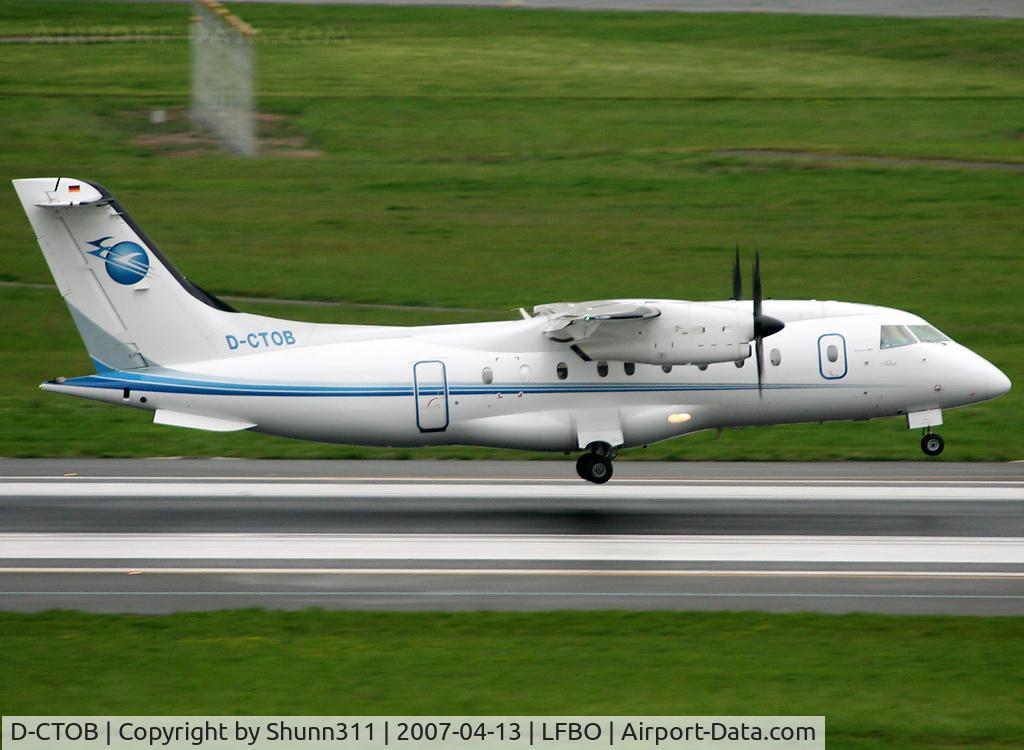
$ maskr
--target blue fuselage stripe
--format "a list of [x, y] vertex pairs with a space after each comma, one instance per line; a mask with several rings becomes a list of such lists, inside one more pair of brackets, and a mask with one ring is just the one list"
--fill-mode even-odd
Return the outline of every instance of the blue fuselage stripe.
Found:
[[[293, 397], [410, 397], [414, 395], [412, 384], [395, 386], [363, 385], [337, 386], [240, 383], [179, 379], [163, 376], [149, 376], [135, 373], [105, 372], [101, 374], [68, 379], [63, 385], [99, 389], [127, 389], [158, 393], [175, 393], [197, 395]], [[448, 390], [449, 396], [591, 393], [647, 393], [757, 390], [757, 383], [745, 384], [728, 383], [708, 384], [603, 383], [583, 384], [542, 383], [538, 384], [484, 385], [452, 385]], [[835, 383], [806, 384], [788, 383], [784, 384], [764, 384], [765, 389], [780, 390], [836, 387]], [[443, 395], [443, 390], [435, 388], [421, 389], [420, 395]]]

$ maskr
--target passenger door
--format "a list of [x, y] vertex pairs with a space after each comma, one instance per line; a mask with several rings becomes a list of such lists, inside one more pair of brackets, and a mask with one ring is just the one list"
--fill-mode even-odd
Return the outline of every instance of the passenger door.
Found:
[[842, 379], [847, 373], [847, 355], [845, 338], [840, 334], [831, 333], [820, 336], [818, 340], [819, 370], [822, 377], [828, 380]]
[[435, 360], [417, 362], [414, 366], [414, 393], [417, 427], [422, 432], [438, 432], [446, 430], [449, 423], [448, 398], [448, 389], [445, 366], [443, 362]]

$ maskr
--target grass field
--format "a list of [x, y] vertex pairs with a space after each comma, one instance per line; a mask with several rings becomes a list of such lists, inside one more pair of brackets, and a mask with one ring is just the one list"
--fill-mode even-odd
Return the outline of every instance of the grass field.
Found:
[[33, 615], [0, 614], [0, 704], [5, 714], [247, 714], [251, 715], [468, 714], [826, 715], [828, 747], [855, 750], [871, 748], [1017, 748], [1024, 733], [1024, 679], [1018, 667], [1024, 657], [1024, 621], [1018, 618], [969, 618], [795, 615], [740, 613], [471, 613], [447, 614], [241, 611], [152, 617], [119, 617], [55, 612]]
[[[187, 275], [218, 294], [461, 308], [465, 313], [243, 304], [249, 311], [341, 322], [435, 323], [509, 316], [509, 308], [550, 301], [625, 296], [707, 299], [728, 296], [732, 247], [761, 248], [769, 296], [866, 301], [914, 310], [1023, 382], [1024, 173], [1005, 169], [910, 165], [901, 157], [1024, 163], [1024, 22], [1003, 21], [533, 12], [469, 9], [242, 6], [241, 14], [261, 31], [258, 53], [260, 105], [269, 148], [258, 160], [234, 159], [187, 135], [184, 117], [151, 127], [146, 114], [154, 106], [181, 113], [188, 100], [187, 8], [177, 5], [2, 1], [0, 35], [129, 34], [136, 41], [83, 44], [4, 44], [0, 58], [0, 174], [7, 178], [59, 174], [94, 179], [110, 188]], [[247, 434], [228, 436], [152, 427], [146, 415], [39, 393], [40, 380], [88, 372], [88, 361], [55, 289], [0, 287], [4, 324], [0, 329], [0, 455], [489, 456], [511, 454], [458, 447], [414, 452], [303, 444]], [[874, 423], [779, 427], [690, 436], [623, 457], [748, 459], [919, 458], [917, 440], [898, 419]], [[1024, 459], [1024, 392], [1019, 388], [997, 402], [947, 414], [947, 459]], [[13, 192], [0, 190], [0, 282], [49, 283], [50, 278]], [[873, 162], [831, 162], [729, 155], [734, 149], [778, 149], [885, 157]]]

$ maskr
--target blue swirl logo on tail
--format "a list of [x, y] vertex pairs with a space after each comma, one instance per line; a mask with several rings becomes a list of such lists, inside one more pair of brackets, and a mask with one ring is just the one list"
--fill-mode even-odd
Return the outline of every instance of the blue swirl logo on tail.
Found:
[[113, 281], [125, 285], [133, 285], [144, 279], [150, 269], [149, 258], [143, 247], [133, 242], [123, 241], [107, 247], [103, 244], [112, 238], [108, 236], [97, 239], [88, 243], [97, 249], [86, 252], [103, 260], [108, 274]]

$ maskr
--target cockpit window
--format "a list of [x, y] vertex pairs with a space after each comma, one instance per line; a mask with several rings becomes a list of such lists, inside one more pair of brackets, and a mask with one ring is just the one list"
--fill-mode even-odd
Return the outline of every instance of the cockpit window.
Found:
[[931, 325], [913, 325], [908, 327], [919, 341], [929, 343], [950, 341], [949, 338]]
[[916, 339], [907, 327], [902, 325], [881, 325], [880, 344], [880, 349], [894, 348], [908, 345], [916, 343]]

